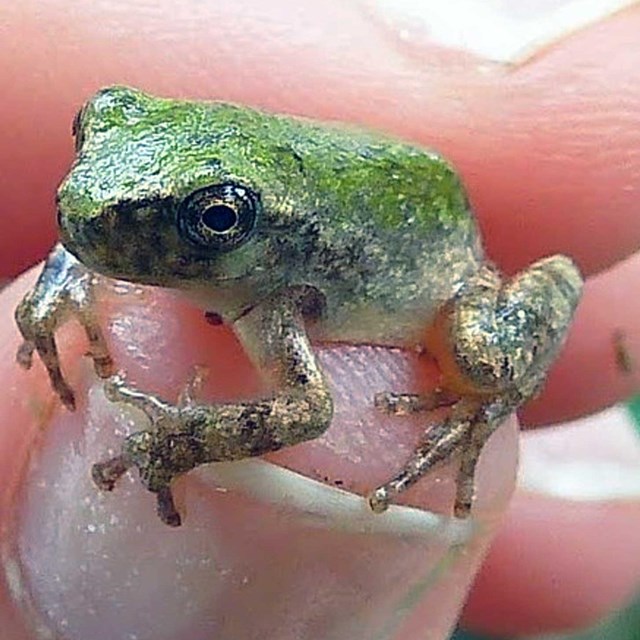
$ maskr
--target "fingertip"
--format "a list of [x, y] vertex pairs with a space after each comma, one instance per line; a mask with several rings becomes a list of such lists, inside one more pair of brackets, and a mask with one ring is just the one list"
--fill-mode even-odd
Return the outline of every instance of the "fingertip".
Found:
[[[122, 477], [109, 494], [98, 491], [91, 478], [91, 464], [117, 453], [126, 433], [148, 427], [143, 417], [134, 410], [108, 401], [87, 360], [79, 366], [69, 362], [69, 346], [81, 363], [83, 337], [78, 330], [62, 341], [61, 350], [80, 400], [76, 414], [61, 411], [45, 385], [43, 398], [55, 407], [39, 423], [38, 440], [24, 441], [24, 452], [32, 464], [18, 475], [20, 487], [11, 514], [16, 551], [10, 560], [20, 568], [15, 581], [32, 602], [22, 613], [68, 638], [105, 638], [134, 629], [138, 637], [171, 640], [198, 629], [221, 629], [231, 637], [242, 637], [260, 628], [262, 634], [285, 638], [288, 630], [318, 617], [353, 640], [353, 615], [360, 616], [359, 634], [365, 640], [383, 623], [408, 639], [417, 627], [429, 628], [434, 637], [444, 637], [455, 619], [471, 576], [508, 500], [513, 485], [516, 433], [513, 421], [497, 431], [480, 462], [476, 516], [481, 526], [448, 517], [455, 475], [449, 469], [427, 478], [407, 500], [411, 505], [442, 508], [444, 515], [392, 506], [386, 515], [371, 514], [363, 498], [343, 489], [364, 493], [399, 465], [419, 435], [419, 420], [395, 421], [373, 407], [374, 392], [397, 385], [428, 389], [434, 380], [418, 355], [380, 348], [320, 348], [320, 356], [339, 398], [336, 427], [326, 438], [283, 451], [278, 461], [301, 473], [260, 462], [236, 463], [202, 469], [175, 483], [176, 505], [183, 519], [181, 528], [169, 527], [157, 517], [153, 497], [133, 474]], [[114, 358], [141, 387], [174, 399], [196, 361], [212, 369], [202, 396], [219, 400], [260, 395], [265, 389], [234, 338], [223, 328], [212, 328], [201, 314], [171, 296], [118, 284], [108, 287], [100, 307]], [[39, 398], [27, 377], [19, 388], [23, 397]], [[415, 603], [398, 608], [414, 592], [421, 595]], [[10, 304], [15, 304], [27, 282], [19, 284]]]

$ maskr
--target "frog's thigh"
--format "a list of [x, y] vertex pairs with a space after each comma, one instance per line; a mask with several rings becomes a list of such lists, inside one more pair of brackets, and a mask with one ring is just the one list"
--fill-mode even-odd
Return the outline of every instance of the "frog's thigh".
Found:
[[539, 261], [504, 284], [497, 280], [488, 285], [472, 287], [444, 311], [434, 329], [436, 340], [435, 353], [449, 388], [462, 394], [503, 395], [517, 395], [514, 406], [527, 400], [536, 392], [564, 340], [581, 293], [582, 279], [578, 270], [570, 259], [560, 254]]

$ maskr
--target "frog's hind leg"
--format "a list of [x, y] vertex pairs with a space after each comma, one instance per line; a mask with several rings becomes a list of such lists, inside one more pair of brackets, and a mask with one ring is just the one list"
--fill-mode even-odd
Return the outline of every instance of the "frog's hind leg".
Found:
[[427, 410], [446, 404], [457, 395], [460, 399], [441, 423], [431, 428], [401, 472], [370, 495], [369, 502], [374, 511], [382, 513], [396, 496], [414, 484], [431, 469], [456, 457], [460, 459], [454, 514], [463, 518], [469, 514], [473, 498], [475, 470], [482, 449], [490, 436], [506, 417], [537, 392], [544, 380], [548, 368], [562, 345], [581, 292], [582, 278], [571, 260], [563, 256], [554, 256], [540, 261], [504, 284], [496, 272], [487, 267], [461, 294], [442, 309], [429, 336], [428, 347], [438, 361], [445, 381], [444, 389], [429, 396], [379, 394], [375, 404], [388, 412], [403, 413]]

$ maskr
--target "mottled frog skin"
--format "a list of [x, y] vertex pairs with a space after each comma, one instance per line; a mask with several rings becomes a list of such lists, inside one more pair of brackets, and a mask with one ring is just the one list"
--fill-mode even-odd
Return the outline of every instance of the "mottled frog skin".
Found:
[[[149, 429], [129, 436], [120, 455], [93, 466], [94, 481], [108, 491], [128, 468], [136, 466], [144, 483], [157, 496], [159, 516], [170, 525], [181, 524], [169, 487], [175, 477], [203, 463], [256, 456], [320, 436], [332, 422], [332, 399], [309, 339], [427, 348], [440, 364], [444, 385], [427, 396], [381, 393], [374, 400], [380, 410], [396, 413], [427, 411], [443, 404], [451, 408], [442, 423], [431, 427], [407, 464], [392, 480], [370, 493], [369, 504], [377, 513], [432, 468], [456, 456], [461, 462], [454, 513], [465, 518], [472, 507], [475, 466], [485, 441], [506, 416], [537, 392], [562, 344], [580, 295], [582, 279], [571, 259], [560, 255], [545, 258], [506, 282], [484, 255], [479, 232], [458, 174], [446, 160], [431, 151], [358, 129], [269, 114], [234, 104], [161, 99], [122, 86], [103, 89], [87, 102], [74, 121], [77, 158], [57, 192], [60, 244], [54, 248], [37, 283], [15, 312], [25, 340], [17, 359], [27, 368], [37, 350], [61, 399], [71, 409], [76, 403], [59, 365], [54, 333], [71, 314], [85, 326], [97, 374], [105, 378], [108, 397], [143, 408], [151, 420]], [[121, 375], [112, 376], [113, 364], [93, 311], [95, 274], [181, 290], [206, 309], [214, 309], [235, 331], [249, 355], [279, 389], [274, 396], [250, 402], [213, 405], [199, 404], [193, 397], [198, 381], [190, 383], [176, 406], [129, 386]]]

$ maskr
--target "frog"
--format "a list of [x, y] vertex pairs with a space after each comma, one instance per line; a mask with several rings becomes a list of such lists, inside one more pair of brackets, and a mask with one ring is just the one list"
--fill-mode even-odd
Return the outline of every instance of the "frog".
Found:
[[[118, 454], [94, 463], [90, 474], [98, 488], [111, 492], [126, 471], [136, 468], [142, 483], [155, 496], [157, 515], [171, 527], [183, 523], [172, 493], [173, 480], [203, 464], [249, 459], [321, 437], [333, 422], [333, 397], [314, 348], [319, 342], [375, 345], [392, 348], [426, 350], [439, 365], [441, 384], [431, 392], [420, 394], [382, 390], [371, 399], [377, 409], [391, 415], [424, 414], [440, 407], [443, 417], [427, 427], [403, 467], [365, 497], [373, 513], [380, 514], [433, 469], [450, 462], [457, 464], [453, 517], [466, 520], [473, 510], [476, 466], [485, 443], [505, 419], [541, 390], [549, 369], [561, 350], [581, 295], [583, 279], [573, 259], [562, 254], [543, 257], [513, 276], [505, 277], [486, 254], [478, 224], [460, 175], [442, 155], [416, 144], [357, 127], [277, 114], [232, 103], [158, 97], [123, 85], [101, 89], [83, 105], [73, 121], [76, 157], [56, 193], [59, 238], [35, 284], [16, 308], [15, 319], [24, 339], [16, 358], [27, 369], [37, 354], [61, 403], [73, 411], [77, 402], [61, 368], [55, 334], [62, 324], [74, 316], [86, 330], [90, 356], [109, 400], [141, 409], [149, 425], [125, 438]], [[197, 400], [197, 380], [187, 382], [176, 403], [135, 387], [115, 367], [96, 313], [96, 290], [101, 277], [178, 290], [233, 330], [250, 359], [274, 391], [249, 401], [208, 403]]]

